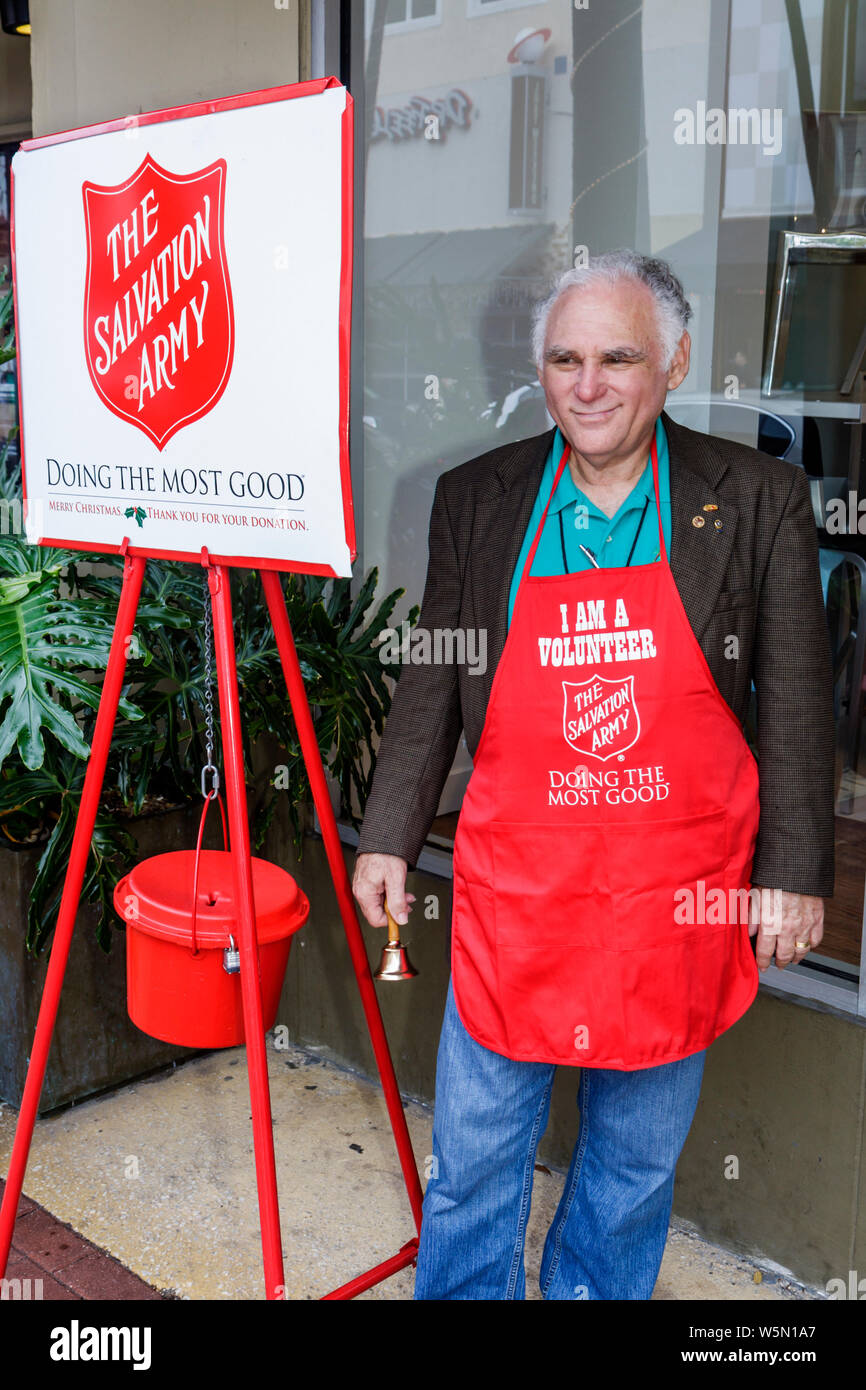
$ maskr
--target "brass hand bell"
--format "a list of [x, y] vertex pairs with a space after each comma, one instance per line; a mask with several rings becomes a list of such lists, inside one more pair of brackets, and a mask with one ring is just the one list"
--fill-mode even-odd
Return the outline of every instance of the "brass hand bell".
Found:
[[374, 978], [380, 980], [407, 980], [419, 974], [409, 960], [407, 949], [400, 941], [400, 929], [389, 909], [386, 901], [384, 905], [388, 924], [388, 942], [384, 945], [378, 970], [374, 973]]

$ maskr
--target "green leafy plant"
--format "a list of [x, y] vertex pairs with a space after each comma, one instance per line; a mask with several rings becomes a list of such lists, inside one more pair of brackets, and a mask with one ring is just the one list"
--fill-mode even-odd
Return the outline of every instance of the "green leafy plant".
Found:
[[8, 274], [5, 266], [0, 269], [0, 366], [11, 360], [16, 356], [14, 333], [13, 294], [11, 285], [8, 280]]
[[[121, 586], [123, 558], [30, 546], [8, 524], [0, 528], [0, 846], [41, 849], [28, 917], [27, 946], [35, 954], [47, 944], [57, 917]], [[138, 854], [130, 823], [134, 815], [173, 808], [200, 799], [200, 770], [205, 761], [205, 677], [202, 632], [205, 597], [202, 572], [195, 565], [150, 559], [146, 567], [136, 625], [81, 897], [98, 907], [97, 940], [108, 951], [114, 922], [112, 888]], [[381, 732], [392, 698], [377, 644], [403, 591], [398, 589], [377, 602], [375, 568], [353, 598], [350, 580], [288, 575], [281, 578], [322, 759], [339, 783], [347, 815], [354, 800], [363, 809], [375, 765], [373, 737]], [[254, 810], [253, 843], [260, 848], [277, 807], [285, 804], [299, 853], [302, 848], [302, 804], [312, 799], [259, 576], [236, 569], [231, 575], [237, 669], [247, 780], [253, 782], [253, 747], [261, 737], [276, 741], [282, 761]], [[0, 445], [0, 511], [5, 519], [21, 515], [19, 469], [10, 449], [11, 438]], [[0, 353], [9, 349], [11, 302], [0, 281]]]
[[[113, 628], [105, 605], [83, 596], [73, 600], [58, 596], [58, 578], [75, 556], [70, 552], [40, 549], [13, 538], [3, 537], [0, 579], [0, 767], [15, 746], [24, 766], [31, 770], [41, 767], [45, 756], [44, 731], [51, 735], [68, 751], [85, 758], [89, 748], [73, 711], [83, 706], [94, 710], [99, 704], [100, 687], [86, 678], [89, 673], [107, 666]], [[142, 714], [127, 700], [122, 701], [121, 712], [126, 718], [139, 719]]]
[[[114, 557], [99, 557], [113, 573], [94, 574], [69, 552], [41, 550], [0, 535], [0, 831], [8, 846], [43, 845], [29, 913], [27, 944], [34, 952], [42, 948], [55, 924], [100, 691], [98, 672], [106, 665], [122, 570]], [[107, 770], [102, 814], [97, 822], [83, 897], [99, 905], [99, 942], [108, 949], [112, 916], [111, 887], [133, 858], [136, 847], [124, 820], [152, 809], [169, 809], [198, 798], [200, 769], [205, 761], [204, 674], [202, 642], [203, 585], [193, 566], [153, 560], [147, 566], [137, 624]], [[391, 702], [377, 641], [402, 593], [399, 589], [375, 604], [376, 570], [372, 571], [353, 600], [349, 581], [290, 576], [282, 580], [320, 751], [340, 787], [348, 814], [354, 797], [363, 808], [373, 776], [373, 734], [380, 734]], [[301, 805], [312, 797], [258, 575], [237, 571], [232, 574], [236, 651], [245, 761], [250, 782], [253, 744], [265, 734], [278, 741], [282, 760], [256, 812], [252, 835], [258, 849], [278, 805], [285, 804], [300, 852], [302, 845]]]

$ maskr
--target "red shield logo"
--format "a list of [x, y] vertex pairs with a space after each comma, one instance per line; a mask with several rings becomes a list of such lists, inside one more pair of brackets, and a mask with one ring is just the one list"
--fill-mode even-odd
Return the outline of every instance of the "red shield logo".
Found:
[[564, 698], [563, 717], [563, 730], [566, 741], [577, 752], [604, 761], [627, 750], [636, 742], [640, 731], [639, 715], [634, 700], [633, 675], [620, 679], [612, 679], [596, 676], [580, 683], [562, 681]]
[[180, 175], [163, 170], [148, 153], [136, 172], [117, 186], [82, 185], [87, 245], [84, 330], [86, 362], [94, 387], [109, 409], [145, 432], [160, 451], [177, 431], [210, 411], [223, 393], [231, 372], [234, 342], [233, 306], [224, 244], [225, 160], [221, 159], [195, 173]]

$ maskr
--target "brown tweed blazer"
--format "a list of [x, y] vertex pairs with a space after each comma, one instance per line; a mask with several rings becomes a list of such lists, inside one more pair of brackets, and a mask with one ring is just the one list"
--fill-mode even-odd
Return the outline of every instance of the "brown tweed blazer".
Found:
[[[830, 653], [808, 480], [800, 468], [743, 445], [681, 427], [662, 412], [669, 445], [672, 516], [670, 567], [687, 615], [720, 692], [742, 723], [747, 715], [752, 680], [757, 692], [760, 822], [752, 878], [757, 885], [829, 897], [834, 887], [834, 728]], [[482, 676], [467, 665], [402, 665], [360, 834], [358, 853], [375, 851], [401, 856], [414, 868], [434, 816], [463, 728], [473, 757], [479, 741], [494, 673], [505, 642], [510, 583], [553, 436], [550, 432], [490, 451], [442, 474], [437, 481], [429, 528], [429, 564], [419, 623], [422, 627], [487, 629], [487, 669]], [[716, 504], [721, 527], [691, 525], [708, 501]], [[730, 636], [738, 637], [738, 659], [727, 657]]]

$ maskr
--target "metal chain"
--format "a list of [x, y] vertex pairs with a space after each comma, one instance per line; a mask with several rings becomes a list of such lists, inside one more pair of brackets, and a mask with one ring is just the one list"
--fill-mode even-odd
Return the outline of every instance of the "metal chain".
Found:
[[213, 656], [211, 607], [208, 581], [206, 573], [204, 579], [204, 680], [205, 702], [206, 748], [207, 761], [201, 771], [201, 785], [202, 795], [206, 797], [210, 794], [206, 783], [209, 773], [211, 777], [211, 792], [218, 792], [220, 783], [218, 770], [213, 762], [214, 738], [213, 693]]

